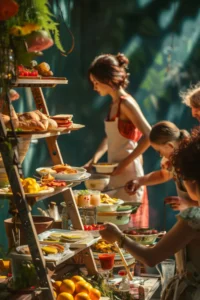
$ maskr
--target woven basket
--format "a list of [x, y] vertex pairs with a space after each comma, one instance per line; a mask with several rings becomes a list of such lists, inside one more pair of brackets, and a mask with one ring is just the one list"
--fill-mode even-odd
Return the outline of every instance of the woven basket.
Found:
[[[23, 138], [18, 140], [18, 144], [17, 146], [19, 157], [19, 162], [21, 163], [23, 162], [26, 155], [28, 151], [30, 145], [31, 139], [32, 138]], [[9, 183], [6, 171], [5, 170], [4, 165], [1, 154], [0, 155], [0, 187], [4, 187], [9, 184]]]

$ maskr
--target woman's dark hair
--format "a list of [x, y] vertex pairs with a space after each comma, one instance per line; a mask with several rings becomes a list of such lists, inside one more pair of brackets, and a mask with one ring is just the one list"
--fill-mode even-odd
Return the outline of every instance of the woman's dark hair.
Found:
[[88, 71], [88, 77], [90, 82], [90, 74], [91, 74], [99, 81], [106, 84], [118, 89], [120, 87], [126, 88], [129, 84], [129, 80], [128, 79], [129, 75], [126, 71], [129, 61], [127, 57], [123, 54], [120, 53], [115, 56], [110, 54], [104, 54], [97, 57], [94, 60], [91, 64]]
[[189, 136], [189, 133], [185, 130], [180, 130], [174, 123], [167, 121], [163, 121], [156, 123], [152, 128], [149, 137], [151, 142], [159, 145], [163, 145], [169, 142], [176, 141], [180, 141], [185, 138]]
[[191, 137], [182, 141], [179, 146], [178, 149], [176, 149], [171, 158], [171, 161], [177, 174], [177, 175], [181, 176], [182, 179], [187, 180], [196, 180], [200, 183], [200, 172], [199, 168], [200, 164], [200, 127], [196, 127], [192, 130]]

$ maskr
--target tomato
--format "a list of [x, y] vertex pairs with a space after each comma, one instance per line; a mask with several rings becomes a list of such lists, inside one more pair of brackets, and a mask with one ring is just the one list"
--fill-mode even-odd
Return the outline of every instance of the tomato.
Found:
[[86, 230], [88, 230], [88, 225], [84, 225], [84, 230], [88, 231]]
[[89, 231], [92, 230], [93, 230], [93, 229], [92, 225], [88, 225], [88, 229]]
[[157, 234], [158, 232], [158, 230], [153, 229], [152, 232], [152, 234]]
[[129, 233], [129, 234], [134, 235], [138, 235], [138, 232], [134, 230], [131, 230]]

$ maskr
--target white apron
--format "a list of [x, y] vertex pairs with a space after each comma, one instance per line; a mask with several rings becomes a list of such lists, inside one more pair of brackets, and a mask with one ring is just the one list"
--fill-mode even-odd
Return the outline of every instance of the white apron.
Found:
[[[116, 162], [119, 163], [133, 152], [137, 145], [137, 143], [133, 141], [122, 136], [119, 131], [118, 126], [118, 118], [116, 117], [114, 121], [105, 121], [105, 130], [108, 140], [108, 162], [112, 163]], [[136, 214], [131, 215], [131, 221], [128, 226], [139, 227], [148, 227], [149, 218], [148, 205], [148, 201], [146, 191], [146, 187], [140, 187], [137, 191], [135, 195], [131, 195], [127, 194], [123, 188], [109, 193], [110, 196], [118, 198], [127, 201], [143, 203], [145, 196], [146, 198], [145, 208], [141, 205]], [[126, 168], [121, 174], [115, 176], [111, 176], [110, 182], [108, 188], [112, 188], [125, 185], [129, 181], [133, 179], [144, 175], [144, 173], [140, 158], [138, 157], [130, 164]], [[144, 220], [139, 220], [142, 218]]]
[[[133, 152], [137, 145], [137, 143], [124, 137], [119, 133], [118, 126], [118, 117], [113, 121], [105, 121], [105, 131], [108, 138], [108, 163], [113, 163], [115, 162], [119, 163], [129, 155]], [[144, 175], [143, 169], [139, 157], [126, 167], [124, 172], [120, 174], [115, 176], [111, 176], [110, 182], [108, 188], [112, 188], [124, 185], [130, 180]], [[137, 194], [129, 196], [123, 188], [112, 192], [112, 196], [121, 199], [125, 201], [140, 202], [142, 201], [143, 194], [144, 188], [142, 187], [138, 189]]]

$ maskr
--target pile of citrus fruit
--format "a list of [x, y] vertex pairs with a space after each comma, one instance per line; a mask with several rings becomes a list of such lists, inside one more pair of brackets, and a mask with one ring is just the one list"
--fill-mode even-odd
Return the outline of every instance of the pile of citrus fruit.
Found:
[[99, 290], [95, 288], [88, 282], [82, 277], [78, 275], [75, 275], [69, 279], [65, 279], [62, 281], [56, 281], [53, 283], [54, 295], [56, 299], [57, 300], [99, 300], [101, 296], [101, 294]]

